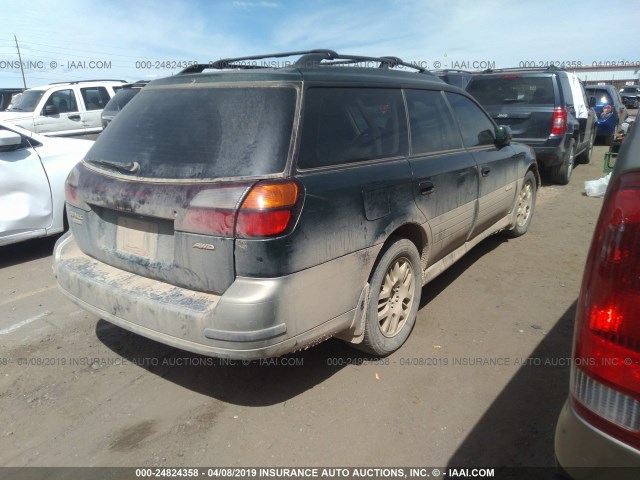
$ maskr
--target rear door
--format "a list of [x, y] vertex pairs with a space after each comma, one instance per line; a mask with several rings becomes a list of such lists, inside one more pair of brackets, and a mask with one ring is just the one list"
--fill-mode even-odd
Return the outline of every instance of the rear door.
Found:
[[80, 87], [80, 93], [85, 111], [83, 115], [83, 127], [88, 133], [93, 132], [100, 131], [102, 127], [101, 122], [101, 113], [110, 99], [109, 93], [106, 87], [102, 86], [93, 86], [89, 87]]
[[474, 156], [464, 149], [458, 129], [442, 92], [438, 90], [405, 90], [410, 125], [411, 149], [409, 160], [413, 173], [413, 190], [416, 203], [427, 219], [432, 237], [429, 251], [430, 263], [435, 262], [462, 245], [467, 240], [474, 221], [478, 190], [478, 170]]
[[514, 204], [516, 192], [517, 166], [514, 149], [510, 146], [496, 147], [495, 142], [495, 125], [480, 107], [468, 97], [459, 94], [448, 92], [447, 96], [459, 125], [464, 145], [473, 156], [478, 165], [479, 179], [478, 212], [476, 221], [469, 239], [483, 232], [502, 219], [508, 214]]

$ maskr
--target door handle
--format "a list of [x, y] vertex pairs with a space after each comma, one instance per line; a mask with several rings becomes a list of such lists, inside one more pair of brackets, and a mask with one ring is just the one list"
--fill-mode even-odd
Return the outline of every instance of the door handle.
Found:
[[68, 119], [73, 120], [80, 120], [80, 115], [76, 114], [77, 115], [70, 115], [69, 114]]
[[482, 177], [487, 177], [490, 173], [491, 169], [487, 167], [485, 167], [481, 169], [481, 173]]
[[422, 195], [427, 195], [431, 194], [434, 190], [435, 189], [435, 185], [430, 181], [423, 181], [418, 184], [420, 193]]

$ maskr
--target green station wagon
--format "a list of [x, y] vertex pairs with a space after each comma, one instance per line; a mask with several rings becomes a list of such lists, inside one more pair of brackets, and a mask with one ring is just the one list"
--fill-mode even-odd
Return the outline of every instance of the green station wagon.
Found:
[[[117, 117], [67, 179], [66, 194], [70, 231], [57, 242], [53, 267], [61, 290], [77, 304], [124, 329], [188, 351], [225, 358], [248, 359], [271, 357], [302, 349], [334, 336], [374, 355], [389, 355], [406, 341], [414, 325], [423, 286], [489, 235], [502, 231], [516, 237], [526, 232], [532, 219], [539, 179], [534, 153], [528, 146], [512, 143], [509, 128], [499, 127], [468, 93], [396, 58], [341, 55], [328, 49], [231, 59], [193, 66], [174, 76], [149, 83]], [[298, 57], [279, 69], [265, 58]]]

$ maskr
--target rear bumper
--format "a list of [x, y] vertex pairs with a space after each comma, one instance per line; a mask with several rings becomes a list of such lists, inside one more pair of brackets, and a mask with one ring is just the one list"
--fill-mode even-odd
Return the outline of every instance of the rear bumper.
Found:
[[640, 466], [640, 451], [629, 446], [592, 427], [578, 415], [567, 400], [562, 410], [556, 427], [555, 438], [555, 452], [559, 467], [571, 478], [578, 480], [638, 478], [638, 470]]
[[548, 168], [562, 163], [566, 152], [569, 147], [569, 142], [572, 138], [566, 134], [562, 136], [552, 136], [544, 140], [536, 140], [518, 139], [516, 140], [525, 143], [534, 149], [537, 161], [539, 165], [545, 168]]
[[223, 295], [218, 295], [193, 291], [137, 275], [105, 264], [88, 256], [81, 251], [70, 234], [66, 234], [57, 242], [54, 253], [54, 271], [60, 290], [77, 304], [98, 316], [135, 333], [184, 350], [217, 357], [243, 360], [273, 357], [304, 348], [328, 338], [351, 326], [360, 293], [366, 281], [367, 255], [361, 252], [283, 277], [262, 279], [238, 277]]

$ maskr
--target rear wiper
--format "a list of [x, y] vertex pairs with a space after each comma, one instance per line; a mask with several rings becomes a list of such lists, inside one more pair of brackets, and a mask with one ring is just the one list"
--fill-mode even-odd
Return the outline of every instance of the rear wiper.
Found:
[[92, 160], [88, 162], [99, 165], [135, 174], [140, 172], [141, 168], [139, 163], [134, 161], [127, 164], [112, 162], [104, 160]]

